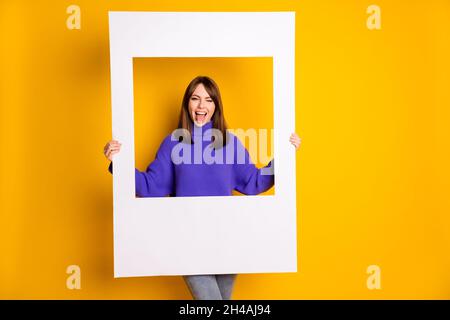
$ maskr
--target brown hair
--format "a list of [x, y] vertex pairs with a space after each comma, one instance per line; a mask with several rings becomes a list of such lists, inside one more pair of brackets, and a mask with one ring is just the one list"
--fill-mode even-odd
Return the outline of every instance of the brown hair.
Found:
[[[214, 80], [206, 76], [198, 76], [192, 80], [186, 88], [182, 102], [178, 125], [178, 129], [186, 129], [192, 137], [193, 125], [193, 121], [191, 118], [189, 110], [189, 101], [198, 84], [202, 84], [213, 101], [215, 106], [215, 110], [211, 118], [212, 128], [220, 130], [222, 138], [216, 141], [215, 136], [212, 136], [214, 140], [213, 148], [220, 148], [228, 142], [227, 127], [224, 115], [223, 106], [219, 89]], [[188, 137], [184, 137], [184, 141], [189, 141], [194, 142]]]

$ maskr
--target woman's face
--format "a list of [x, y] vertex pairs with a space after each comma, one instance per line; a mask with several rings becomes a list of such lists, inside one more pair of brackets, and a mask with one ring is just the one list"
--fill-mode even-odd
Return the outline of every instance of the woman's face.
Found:
[[189, 113], [193, 121], [196, 125], [200, 127], [209, 121], [214, 113], [215, 109], [215, 105], [212, 99], [207, 92], [203, 84], [199, 84], [194, 91], [189, 100]]

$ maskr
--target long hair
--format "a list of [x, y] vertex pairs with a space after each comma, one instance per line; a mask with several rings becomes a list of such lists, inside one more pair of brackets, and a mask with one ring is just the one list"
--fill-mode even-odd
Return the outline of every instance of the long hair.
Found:
[[213, 145], [216, 149], [224, 146], [228, 141], [227, 126], [224, 115], [223, 106], [219, 89], [214, 80], [206, 76], [198, 76], [190, 82], [185, 91], [182, 102], [178, 125], [178, 129], [185, 129], [191, 135], [188, 137], [184, 136], [184, 141], [190, 141], [191, 145], [193, 141], [191, 137], [193, 133], [193, 121], [191, 118], [189, 110], [189, 101], [198, 84], [202, 84], [213, 101], [215, 106], [215, 110], [211, 119], [212, 124], [212, 128], [218, 129], [221, 133], [221, 138], [217, 139], [213, 134], [212, 138], [214, 141]]

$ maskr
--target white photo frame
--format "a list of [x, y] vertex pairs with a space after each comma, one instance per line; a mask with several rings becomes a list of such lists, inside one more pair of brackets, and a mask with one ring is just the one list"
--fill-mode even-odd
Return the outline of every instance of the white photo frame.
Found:
[[[109, 22], [113, 137], [122, 143], [121, 152], [116, 155], [113, 162], [114, 254], [114, 277], [209, 274], [297, 272], [295, 149], [289, 141], [290, 134], [295, 131], [295, 12], [121, 12], [109, 11]], [[228, 196], [135, 198], [135, 187], [133, 65], [133, 57], [263, 57], [273, 57], [274, 155], [275, 195], [266, 196]], [[202, 45], [191, 45], [190, 36], [199, 32], [207, 42]]]

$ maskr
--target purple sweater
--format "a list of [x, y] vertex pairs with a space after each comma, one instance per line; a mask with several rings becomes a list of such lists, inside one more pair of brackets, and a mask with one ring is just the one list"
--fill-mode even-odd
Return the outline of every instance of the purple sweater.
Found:
[[[263, 175], [251, 160], [248, 152], [236, 136], [229, 133], [230, 140], [225, 148], [208, 151], [213, 157], [220, 149], [223, 154], [223, 162], [208, 164], [202, 156], [199, 164], [194, 158], [194, 149], [202, 145], [202, 155], [206, 148], [211, 148], [211, 131], [206, 131], [212, 127], [212, 122], [210, 121], [201, 127], [194, 126], [193, 138], [194, 144], [185, 144], [186, 148], [190, 150], [191, 163], [174, 163], [171, 157], [173, 147], [183, 142], [172, 141], [171, 134], [165, 137], [156, 153], [156, 157], [148, 166], [144, 173], [135, 168], [136, 196], [141, 197], [188, 196], [225, 196], [232, 195], [233, 189], [248, 195], [255, 195], [270, 189], [274, 184], [274, 175]], [[245, 156], [245, 161], [238, 161], [239, 151]], [[108, 167], [112, 175], [112, 161]], [[273, 159], [266, 167], [270, 168], [273, 164]], [[226, 155], [230, 152], [229, 159], [233, 161], [228, 161]], [[184, 155], [177, 148], [178, 154]]]

